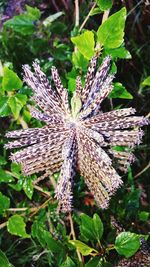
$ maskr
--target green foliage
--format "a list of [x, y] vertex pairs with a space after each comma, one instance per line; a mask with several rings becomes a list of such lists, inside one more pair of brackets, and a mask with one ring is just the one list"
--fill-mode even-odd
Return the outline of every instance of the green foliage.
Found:
[[69, 242], [69, 243], [76, 247], [83, 256], [92, 255], [92, 252], [94, 252], [98, 253], [98, 251], [97, 251], [93, 248], [90, 247], [84, 243], [78, 240], [72, 240], [70, 241]]
[[13, 267], [13, 266], [9, 261], [4, 253], [0, 250], [0, 261], [1, 267]]
[[22, 86], [22, 82], [15, 72], [14, 72], [6, 67], [4, 67], [4, 75], [2, 81], [2, 88], [5, 92], [5, 90], [8, 91], [16, 90], [21, 88]]
[[114, 88], [110, 94], [109, 93], [109, 98], [118, 98], [129, 99], [133, 99], [133, 97], [125, 88], [122, 84], [117, 82], [118, 83], [114, 83]]
[[134, 233], [128, 232], [122, 232], [116, 237], [115, 244], [115, 248], [120, 255], [123, 255], [127, 257], [127, 258], [130, 257], [136, 253], [140, 246], [139, 237], [140, 236]]
[[126, 16], [126, 10], [127, 9], [123, 8], [122, 9], [109, 17], [99, 28], [97, 32], [98, 42], [106, 48], [117, 48], [123, 43], [124, 39], [123, 40], [124, 35], [124, 31]]
[[85, 32], [78, 36], [74, 37], [71, 38], [71, 40], [76, 46], [81, 54], [87, 59], [91, 59], [91, 58], [94, 54], [94, 45], [95, 47], [94, 35], [92, 31], [86, 30]]
[[0, 192], [0, 214], [3, 214], [4, 211], [9, 208], [10, 204], [10, 199], [4, 195]]
[[25, 238], [29, 238], [30, 236], [31, 235], [27, 234], [25, 228], [26, 224], [24, 222], [23, 218], [19, 215], [15, 214], [17, 215], [12, 215], [14, 216], [10, 217], [7, 223], [7, 229], [10, 234], [19, 236]]
[[149, 76], [140, 84], [143, 86], [150, 86], [150, 76]]
[[112, 0], [96, 0], [97, 4], [102, 11], [109, 9], [112, 7]]
[[[26, 177], [22, 175], [21, 166], [10, 162], [10, 152], [6, 152], [3, 146], [6, 141], [5, 132], [26, 128], [42, 127], [42, 123], [32, 117], [28, 109], [28, 105], [35, 105], [31, 99], [32, 91], [23, 83], [22, 70], [22, 65], [27, 63], [31, 66], [33, 59], [38, 58], [41, 67], [51, 81], [50, 68], [54, 65], [58, 67], [63, 83], [71, 96], [74, 92], [76, 81], [76, 76], [80, 75], [83, 87], [89, 60], [97, 50], [101, 53], [98, 66], [105, 56], [111, 55], [112, 59], [111, 73], [116, 73], [116, 79], [113, 90], [104, 104], [104, 110], [109, 111], [111, 106], [115, 109], [129, 107], [131, 101], [139, 113], [148, 114], [150, 109], [148, 105], [150, 80], [149, 71], [149, 64], [144, 64], [150, 56], [143, 56], [149, 46], [143, 31], [141, 36], [136, 36], [136, 25], [142, 25], [137, 23], [141, 11], [140, 5], [131, 11], [132, 15], [127, 17], [126, 30], [126, 37], [124, 41], [126, 10], [122, 2], [107, 0], [96, 0], [94, 4], [95, 8], [90, 9], [89, 1], [80, 1], [80, 13], [79, 26], [75, 26], [74, 11], [74, 5], [62, 8], [63, 2], [59, 6], [60, 11], [52, 14], [50, 10], [55, 10], [55, 6], [51, 9], [41, 0], [34, 6], [26, 5], [24, 11], [4, 22], [1, 27], [0, 38], [0, 119], [1, 123], [0, 146], [0, 180], [1, 186], [0, 199], [1, 237], [0, 266], [5, 267], [35, 266], [40, 267], [52, 266], [69, 267], [111, 267], [119, 260], [120, 256], [128, 258], [135, 254], [140, 248], [139, 239], [148, 228], [149, 213], [148, 200], [148, 187], [149, 175], [145, 170], [137, 179], [133, 177], [147, 165], [146, 160], [149, 147], [139, 146], [136, 151], [137, 161], [124, 177], [124, 186], [118, 190], [116, 196], [113, 198], [109, 209], [102, 212], [93, 202], [93, 197], [88, 193], [82, 178], [76, 177], [74, 193], [75, 197], [73, 214], [65, 215], [57, 212], [57, 202], [53, 195], [55, 190], [53, 187], [58, 179], [59, 173], [45, 180], [38, 181], [38, 175]], [[71, 104], [74, 108], [74, 116], [77, 116], [81, 106], [80, 100], [74, 97]], [[112, 214], [125, 230], [118, 230], [110, 224]], [[125, 151], [124, 146], [113, 147], [114, 150]], [[5, 0], [0, 5], [0, 10], [4, 10]], [[84, 26], [80, 28], [85, 18], [89, 18]], [[132, 19], [134, 13], [138, 15], [133, 23]], [[101, 24], [104, 13], [106, 20]], [[111, 15], [107, 16], [109, 8]], [[149, 141], [147, 133], [145, 139]]]

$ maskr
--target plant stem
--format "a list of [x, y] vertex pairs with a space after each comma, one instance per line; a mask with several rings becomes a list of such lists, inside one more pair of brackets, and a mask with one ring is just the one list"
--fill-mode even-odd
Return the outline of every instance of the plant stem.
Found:
[[85, 19], [81, 25], [79, 29], [79, 32], [81, 32], [81, 31], [85, 25], [89, 18], [91, 13], [95, 7], [96, 6], [96, 2], [95, 2], [92, 7]]
[[[76, 235], [75, 234], [73, 222], [71, 213], [69, 213], [70, 228], [71, 230], [70, 235], [72, 235], [73, 240], [76, 240]], [[78, 249], [75, 251], [77, 251], [77, 255], [80, 262], [82, 262], [82, 258], [80, 253]]]
[[75, 0], [75, 26], [78, 27], [79, 25], [79, 0]]

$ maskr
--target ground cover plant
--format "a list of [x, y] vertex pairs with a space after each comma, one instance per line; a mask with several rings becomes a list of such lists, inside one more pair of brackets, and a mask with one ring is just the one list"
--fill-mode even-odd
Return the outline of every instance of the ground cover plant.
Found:
[[[124, 2], [107, 0], [87, 1], [77, 1], [15, 1], [1, 2], [0, 63], [0, 115], [1, 125], [0, 176], [1, 188], [0, 197], [1, 239], [0, 262], [1, 266], [84, 266], [88, 267], [99, 266], [103, 267], [112, 266], [150, 266], [150, 260], [148, 235], [149, 231], [149, 190], [148, 170], [149, 138], [147, 125], [149, 121], [149, 89], [150, 83], [149, 72], [149, 51], [147, 17], [149, 5], [147, 1]], [[74, 127], [68, 132], [68, 120], [70, 128], [70, 111], [66, 96], [67, 94], [72, 107], [71, 124], [78, 116], [82, 122], [78, 136], [77, 145], [74, 141]], [[47, 150], [49, 142], [44, 144], [47, 137], [47, 127], [52, 127], [51, 137], [53, 149]], [[76, 166], [76, 146], [80, 146], [79, 161], [76, 175], [73, 171]], [[29, 67], [34, 62], [35, 74], [32, 73]], [[64, 145], [63, 154], [67, 158], [62, 159], [62, 140]], [[30, 146], [19, 151], [15, 148], [25, 146]], [[97, 150], [98, 143], [103, 144], [102, 149]], [[47, 111], [54, 111], [53, 116], [48, 115]], [[47, 101], [47, 92], [49, 93], [51, 102]], [[97, 117], [100, 106], [103, 112]], [[143, 126], [145, 136], [138, 126]], [[115, 195], [109, 196], [120, 186]], [[65, 125], [61, 120], [65, 113]], [[51, 84], [52, 90], [46, 79], [46, 75]], [[113, 154], [113, 169], [110, 162]], [[35, 100], [40, 108], [35, 108]], [[58, 68], [62, 84], [57, 73]], [[37, 141], [37, 148], [32, 148]], [[13, 149], [13, 154], [6, 148]], [[56, 116], [57, 111], [62, 115]], [[100, 95], [98, 90], [101, 86]], [[64, 137], [67, 131], [67, 138]], [[72, 177], [74, 181], [72, 187]]]

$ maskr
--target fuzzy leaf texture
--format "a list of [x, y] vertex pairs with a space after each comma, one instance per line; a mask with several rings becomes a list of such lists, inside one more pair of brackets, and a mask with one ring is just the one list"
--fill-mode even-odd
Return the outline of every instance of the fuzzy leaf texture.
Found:
[[[135, 116], [135, 109], [129, 108], [114, 110], [103, 113], [101, 109], [101, 104], [106, 97], [110, 94], [113, 89], [112, 82], [114, 76], [109, 73], [111, 62], [111, 57], [107, 56], [103, 61], [96, 73], [96, 65], [99, 56], [97, 52], [92, 58], [89, 64], [84, 87], [82, 87], [81, 78], [77, 76], [76, 83], [76, 90], [74, 93], [71, 108], [68, 99], [68, 91], [63, 86], [56, 68], [52, 66], [52, 76], [55, 86], [55, 90], [51, 86], [45, 75], [41, 70], [37, 62], [33, 62], [34, 74], [28, 65], [24, 65], [24, 79], [28, 85], [33, 91], [33, 97], [38, 107], [29, 106], [31, 115], [35, 118], [46, 123], [42, 128], [33, 128], [8, 132], [5, 136], [15, 139], [4, 146], [9, 149], [25, 147], [23, 149], [11, 154], [11, 160], [22, 165], [22, 171], [24, 175], [30, 175], [34, 173], [39, 173], [45, 177], [60, 171], [55, 195], [59, 202], [62, 212], [69, 212], [72, 208], [72, 195], [73, 179], [77, 170], [85, 179], [85, 183], [93, 195], [99, 207], [103, 209], [107, 208], [111, 197], [122, 184], [121, 178], [114, 168], [113, 163], [117, 164], [121, 171], [127, 171], [129, 165], [135, 158], [128, 148], [132, 148], [140, 143], [143, 133], [141, 126], [149, 124], [149, 120], [141, 116]], [[117, 146], [122, 146], [126, 149], [122, 151], [113, 150]]]

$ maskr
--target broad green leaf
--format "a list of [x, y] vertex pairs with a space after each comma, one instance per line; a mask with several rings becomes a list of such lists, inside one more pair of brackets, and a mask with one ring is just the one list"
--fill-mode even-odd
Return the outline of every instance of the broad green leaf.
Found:
[[2, 86], [3, 90], [10, 91], [14, 90], [19, 89], [22, 87], [22, 82], [21, 80], [15, 72], [6, 67], [4, 67], [4, 75], [2, 81]]
[[143, 86], [150, 86], [150, 76], [149, 76], [140, 84]]
[[66, 260], [62, 263], [60, 267], [76, 267], [76, 265], [71, 258], [67, 256]]
[[61, 242], [60, 241], [56, 241], [48, 231], [44, 229], [43, 225], [37, 221], [35, 221], [32, 226], [32, 235], [34, 238], [36, 237], [42, 246], [43, 247], [45, 248], [46, 247], [51, 251], [56, 253], [60, 253], [60, 251], [64, 250], [64, 248]]
[[34, 21], [31, 17], [26, 14], [20, 14], [22, 15], [15, 16], [11, 19], [6, 21], [4, 24], [4, 25], [6, 28], [10, 28], [14, 31], [21, 34], [22, 35], [32, 35], [34, 33], [35, 29]]
[[8, 102], [9, 106], [10, 107], [15, 119], [17, 120], [19, 116], [20, 112], [22, 108], [26, 102], [27, 98], [25, 95], [17, 94], [15, 95], [14, 95], [10, 97], [9, 98]]
[[78, 249], [80, 253], [84, 256], [90, 255], [93, 251], [94, 252], [98, 253], [98, 251], [97, 251], [93, 248], [90, 247], [84, 243], [78, 240], [71, 240], [68, 242], [77, 248], [75, 249]]
[[4, 211], [9, 208], [10, 204], [10, 199], [4, 195], [0, 192], [0, 214], [3, 214]]
[[49, 27], [47, 26], [51, 25], [51, 23], [61, 16], [64, 15], [64, 12], [58, 12], [54, 14], [49, 16], [43, 21], [43, 25], [46, 27]]
[[20, 215], [12, 215], [14, 216], [10, 217], [7, 223], [7, 229], [10, 234], [18, 236], [25, 238], [30, 238], [30, 235], [26, 233], [25, 226], [26, 228], [26, 225], [23, 219]]
[[33, 189], [34, 189], [31, 177], [23, 177], [23, 189], [25, 193], [29, 199], [32, 199], [33, 193]]
[[99, 7], [102, 11], [109, 9], [112, 7], [112, 0], [96, 0], [96, 2]]
[[1, 96], [0, 99], [0, 116], [3, 117], [8, 116], [11, 112], [11, 110], [9, 106], [8, 105], [7, 100], [8, 102], [8, 97], [6, 96]]
[[123, 59], [131, 59], [132, 57], [130, 53], [126, 48], [122, 46], [123, 47], [120, 47], [112, 49], [106, 49], [105, 52], [106, 55], [111, 55], [112, 57], [112, 59], [120, 58]]
[[64, 249], [62, 243], [59, 243], [61, 242], [55, 240], [50, 233], [51, 232], [45, 231], [45, 239], [48, 249], [53, 252], [58, 253]]
[[103, 226], [102, 222], [100, 218], [97, 214], [94, 214], [93, 218], [92, 218], [85, 214], [81, 214], [80, 218], [81, 218], [80, 232], [86, 239], [91, 240], [95, 240], [100, 241], [101, 238], [103, 234]]
[[81, 214], [80, 218], [81, 218], [80, 232], [86, 239], [91, 240], [95, 240], [95, 234], [94, 230], [93, 219], [87, 215], [85, 214]]
[[12, 162], [11, 165], [11, 172], [15, 174], [17, 177], [19, 179], [21, 171], [21, 165], [14, 162]]
[[129, 99], [133, 99], [133, 97], [125, 88], [122, 84], [117, 82], [118, 83], [114, 83], [114, 88], [110, 94], [109, 93], [109, 98], [118, 98]]
[[94, 228], [95, 236], [98, 241], [100, 241], [103, 234], [104, 228], [103, 229], [103, 224], [100, 218], [97, 214], [94, 214], [93, 219]]
[[127, 9], [123, 8], [122, 9], [109, 17], [99, 28], [97, 32], [98, 43], [99, 41], [100, 43], [100, 44], [104, 46], [105, 50], [107, 48], [116, 48], [120, 46], [123, 43], [124, 39], [124, 31], [126, 16], [126, 10]]
[[0, 266], [3, 267], [13, 267], [13, 266], [9, 261], [5, 254], [3, 254], [5, 253], [0, 250]]
[[6, 183], [10, 183], [10, 182], [14, 181], [14, 178], [9, 174], [4, 171], [5, 170], [0, 169], [0, 184], [2, 182]]
[[28, 5], [26, 5], [27, 15], [29, 17], [33, 20], [38, 20], [40, 18], [41, 14], [40, 10], [36, 7], [34, 7], [34, 8]]
[[138, 235], [134, 233], [128, 232], [122, 232], [116, 237], [115, 244], [115, 248], [120, 255], [123, 255], [128, 258], [129, 257], [130, 257], [136, 253], [140, 246], [139, 235]]
[[81, 69], [82, 71], [86, 71], [87, 69], [88, 64], [88, 60], [78, 51], [74, 51], [72, 55], [72, 61], [75, 67]]
[[85, 32], [78, 36], [74, 37], [71, 38], [71, 40], [75, 45], [78, 49], [79, 51], [85, 58], [90, 59], [91, 59], [91, 58], [94, 54], [94, 45], [95, 47], [94, 35], [92, 31], [86, 30]]

